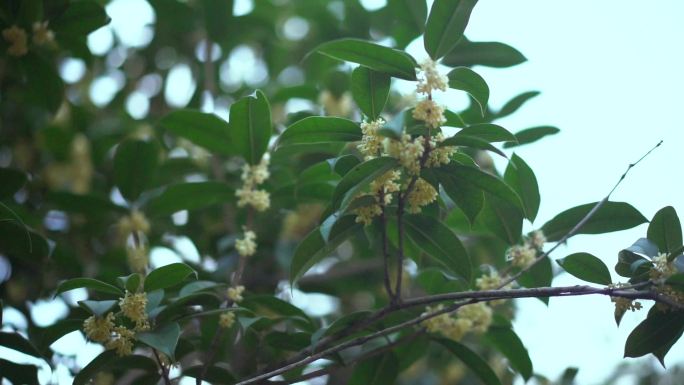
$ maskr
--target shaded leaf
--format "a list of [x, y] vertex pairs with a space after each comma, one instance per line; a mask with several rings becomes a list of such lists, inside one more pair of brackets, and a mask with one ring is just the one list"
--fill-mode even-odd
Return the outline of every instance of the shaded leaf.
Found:
[[486, 385], [501, 385], [500, 381], [493, 370], [487, 363], [487, 362], [466, 346], [457, 342], [443, 338], [437, 338], [436, 341], [440, 343], [459, 359]]
[[[546, 287], [551, 285], [553, 278], [553, 271], [550, 259], [551, 258], [545, 257], [517, 279], [520, 285], [529, 288], [542, 287]], [[548, 305], [549, 297], [536, 297], [541, 301]]]
[[37, 372], [38, 368], [37, 366], [28, 364], [19, 364], [0, 358], [0, 372], [4, 378], [10, 381], [14, 384], [33, 385], [37, 385], [39, 384]]
[[297, 146], [301, 146], [303, 150], [312, 148], [315, 152], [322, 143], [346, 143], [361, 140], [362, 136], [361, 130], [358, 124], [350, 120], [337, 117], [328, 117], [315, 116], [305, 118], [296, 122], [290, 126], [279, 136], [276, 149], [280, 150], [285, 147]]
[[127, 139], [120, 143], [116, 151], [114, 158], [114, 182], [120, 191], [124, 198], [130, 201], [136, 200], [140, 194], [148, 188], [154, 179], [158, 167], [159, 161], [158, 150], [157, 145], [153, 142], [134, 139]]
[[489, 123], [480, 123], [467, 126], [455, 134], [455, 136], [467, 136], [476, 137], [491, 142], [517, 141], [516, 137], [506, 129], [498, 125]]
[[445, 55], [453, 49], [462, 37], [470, 17], [472, 11], [478, 0], [435, 0], [430, 10], [426, 25], [424, 36], [424, 45], [425, 49], [433, 60], [437, 60]]
[[489, 88], [485, 80], [477, 73], [466, 67], [458, 67], [448, 73], [449, 85], [450, 88], [464, 91], [471, 95], [473, 99], [477, 102], [481, 110], [482, 116], [484, 116], [486, 111], [490, 93]]
[[354, 100], [363, 113], [371, 120], [378, 119], [387, 101], [389, 93], [391, 80], [389, 76], [383, 73], [377, 72], [362, 66], [360, 66], [353, 70], [351, 80], [351, 89]]
[[182, 109], [171, 112], [160, 120], [158, 123], [168, 131], [178, 136], [186, 139], [197, 145], [206, 149], [215, 154], [228, 155], [236, 154], [235, 145], [231, 140], [230, 131], [230, 125], [225, 121], [214, 114], [201, 112], [196, 110]]
[[0, 184], [0, 200], [11, 198], [17, 191], [23, 187], [27, 180], [27, 175], [23, 172], [15, 169], [5, 168], [0, 168], [0, 181], [3, 181]]
[[[579, 229], [578, 234], [599, 234], [628, 229], [648, 221], [641, 213], [628, 203], [622, 202], [618, 202], [606, 201], [584, 225]], [[589, 203], [565, 210], [543, 225], [542, 229], [548, 241], [552, 242], [559, 240], [580, 222], [596, 205], [596, 203]]]
[[537, 127], [534, 127], [519, 131], [515, 134], [517, 142], [508, 142], [504, 143], [504, 148], [509, 148], [531, 143], [532, 143], [546, 136], [553, 135], [561, 131], [557, 128], [552, 126], [541, 126]]
[[513, 368], [521, 374], [526, 382], [532, 377], [533, 371], [533, 365], [527, 350], [518, 336], [511, 328], [499, 326], [490, 326], [485, 336], [486, 340], [507, 358]]
[[390, 352], [378, 356], [367, 359], [357, 364], [348, 383], [350, 385], [385, 385], [394, 383], [399, 373], [399, 362], [394, 353]]
[[647, 318], [638, 325], [629, 335], [626, 342], [624, 356], [627, 357], [639, 357], [656, 351], [664, 346], [666, 346], [674, 339], [680, 336], [684, 327], [684, 311], [668, 311], [664, 312], [656, 310], [650, 312]]
[[235, 201], [235, 193], [233, 189], [223, 182], [213, 181], [184, 183], [167, 186], [162, 193], [149, 200], [146, 206], [146, 210], [150, 216], [160, 216], [169, 215], [182, 210], [187, 210], [191, 211], [219, 204], [231, 202]]
[[171, 358], [171, 360], [175, 360], [175, 352], [181, 332], [180, 327], [177, 323], [171, 323], [159, 327], [152, 331], [139, 333], [135, 336], [138, 340], [155, 349], [156, 349]]
[[84, 36], [107, 24], [110, 20], [103, 7], [96, 2], [86, 1], [79, 1], [77, 2], [71, 2], [65, 12], [64, 12], [54, 19], [50, 21], [50, 27], [58, 36], [59, 41], [59, 34]]
[[155, 290], [168, 288], [176, 285], [182, 282], [186, 278], [191, 275], [195, 275], [195, 279], [197, 276], [197, 272], [189, 266], [183, 263], [174, 263], [157, 268], [149, 273], [144, 282], [144, 288], [146, 292], [151, 292]]
[[540, 207], [540, 196], [539, 189], [536, 177], [533, 171], [522, 158], [515, 154], [513, 154], [504, 174], [504, 179], [509, 186], [511, 186], [521, 199], [525, 210], [526, 216], [533, 223]]
[[395, 167], [398, 163], [397, 159], [389, 157], [379, 157], [364, 162], [351, 169], [340, 181], [335, 189], [332, 199], [332, 207], [336, 209], [344, 210], [358, 194], [368, 187], [370, 183], [382, 175]]
[[258, 89], [254, 96], [249, 96], [242, 98], [233, 104], [230, 109], [230, 140], [236, 154], [242, 155], [247, 162], [252, 165], [258, 164], [267, 149], [272, 132], [272, 127], [270, 107], [265, 95]]
[[581, 252], [572, 254], [564, 258], [557, 260], [558, 264], [567, 272], [576, 277], [585, 281], [596, 283], [602, 285], [610, 285], [612, 281], [608, 267], [598, 258], [588, 253]]
[[649, 225], [647, 233], [647, 237], [658, 246], [660, 252], [669, 254], [678, 249], [683, 245], [682, 238], [682, 229], [680, 221], [674, 208], [670, 206], [667, 206], [658, 211], [653, 218]]
[[75, 278], [71, 279], [61, 282], [56, 291], [55, 296], [67, 291], [79, 288], [87, 288], [99, 292], [123, 296], [123, 291], [113, 285], [91, 278]]

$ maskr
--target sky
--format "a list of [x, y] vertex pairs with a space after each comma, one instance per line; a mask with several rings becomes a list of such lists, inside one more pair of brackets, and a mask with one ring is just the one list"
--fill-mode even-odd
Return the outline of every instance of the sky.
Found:
[[[567, 208], [600, 200], [609, 191], [628, 165], [662, 139], [664, 144], [633, 170], [613, 196], [613, 200], [630, 202], [649, 219], [663, 206], [671, 205], [684, 214], [683, 180], [676, 167], [683, 162], [684, 153], [678, 147], [683, 140], [682, 125], [675, 116], [683, 104], [684, 76], [684, 52], [681, 40], [684, 35], [684, 2], [677, 0], [655, 0], [647, 2], [632, 0], [479, 0], [465, 34], [473, 41], [502, 41], [519, 49], [529, 60], [524, 64], [508, 69], [475, 68], [489, 84], [491, 93], [490, 104], [496, 108], [522, 91], [537, 90], [543, 92], [512, 116], [498, 122], [512, 132], [538, 125], [553, 125], [562, 129], [559, 134], [516, 150], [534, 169], [540, 185], [542, 202], [537, 221], [527, 226], [530, 231]], [[631, 330], [645, 316], [645, 312], [627, 314], [618, 329], [613, 321], [613, 306], [607, 297], [552, 298], [548, 307], [535, 299], [519, 300], [515, 329], [527, 347], [537, 372], [554, 379], [569, 366], [580, 367], [578, 378], [580, 384], [599, 384], [622, 360], [624, 341]], [[119, 0], [107, 9], [114, 24], [94, 33], [89, 40], [91, 49], [106, 51], [114, 36], [133, 47], [146, 44], [150, 38], [151, 9], [142, 0]], [[614, 266], [618, 251], [646, 233], [646, 224], [634, 229], [618, 233], [594, 236], [577, 236], [551, 256], [556, 260], [577, 251], [587, 251], [599, 257], [610, 267]], [[118, 89], [116, 71], [104, 75], [92, 91], [94, 95], [114, 94]], [[52, 346], [59, 351], [67, 352], [86, 344], [80, 333], [72, 333]], [[40, 305], [43, 313], [60, 314], [82, 294], [74, 292], [74, 297]], [[684, 343], [679, 342], [666, 358], [667, 364], [684, 363]], [[76, 358], [82, 366], [102, 348], [89, 343]], [[554, 285], [581, 284], [579, 280], [561, 273], [554, 281]], [[409, 51], [417, 58], [425, 57], [421, 41], [410, 44]], [[236, 13], [250, 12], [250, 0], [238, 0]], [[69, 62], [75, 69], [62, 73], [65, 78], [84, 71], [76, 62]], [[130, 104], [137, 107], [150, 96], [141, 91]], [[180, 104], [195, 88], [191, 83], [188, 90], [176, 92]], [[463, 102], [463, 96], [449, 93], [443, 101]], [[384, 0], [363, 0], [368, 7], [382, 7]], [[69, 383], [67, 373], [54, 373], [53, 378]], [[177, 77], [188, 78], [189, 70], [178, 66]], [[651, 357], [645, 357], [627, 362], [656, 362]], [[5, 320], [21, 320], [6, 311]], [[144, 117], [146, 109], [130, 113]], [[51, 375], [44, 369], [40, 378], [45, 379]], [[9, 354], [0, 347], [0, 357]], [[506, 165], [497, 160], [500, 170]]]

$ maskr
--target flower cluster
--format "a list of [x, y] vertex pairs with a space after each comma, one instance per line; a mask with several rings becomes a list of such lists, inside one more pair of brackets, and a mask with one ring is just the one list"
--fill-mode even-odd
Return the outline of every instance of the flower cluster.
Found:
[[357, 146], [358, 150], [364, 155], [364, 159], [367, 160], [374, 158], [381, 154], [383, 149], [383, 138], [378, 134], [378, 130], [384, 126], [385, 122], [382, 118], [368, 122], [365, 121], [361, 123], [362, 137], [362, 141]]
[[126, 247], [127, 260], [129, 267], [132, 272], [143, 273], [147, 267], [149, 262], [148, 253], [147, 247], [143, 245], [138, 246], [134, 245], [130, 245]]
[[404, 133], [400, 141], [393, 140], [388, 143], [387, 149], [387, 153], [391, 156], [398, 159], [401, 166], [405, 168], [410, 175], [419, 175], [421, 164], [421, 159], [425, 151], [422, 137], [419, 137], [412, 139], [410, 135]]
[[546, 239], [541, 229], [530, 233], [530, 235], [525, 238], [525, 243], [522, 245], [515, 245], [508, 249], [506, 253], [506, 260], [511, 262], [513, 266], [523, 269], [535, 262], [537, 255], [542, 249]]
[[419, 79], [417, 86], [417, 93], [429, 94], [434, 90], [446, 91], [448, 87], [448, 78], [439, 72], [435, 62], [428, 58], [420, 64], [422, 75]]
[[319, 102], [324, 108], [327, 115], [332, 116], [347, 117], [351, 115], [353, 108], [352, 96], [348, 91], [338, 97], [328, 90], [323, 90], [319, 96]]
[[34, 44], [38, 45], [51, 44], [54, 40], [54, 32], [49, 29], [47, 20], [42, 22], [37, 22], [33, 23], [33, 37], [32, 39]]
[[375, 199], [372, 204], [356, 208], [354, 212], [356, 215], [356, 222], [366, 225], [372, 223], [373, 217], [378, 216], [382, 213], [382, 205], [387, 205], [391, 203], [393, 195], [392, 194], [399, 191], [401, 186], [396, 182], [400, 179], [401, 175], [400, 171], [396, 170], [392, 170], [385, 173], [375, 180], [370, 185], [370, 193], [361, 195], [358, 197], [367, 196], [371, 196]]
[[3, 39], [8, 42], [9, 46], [7, 50], [8, 54], [12, 56], [18, 57], [26, 55], [28, 52], [28, 41], [27, 34], [25, 30], [17, 26], [13, 26], [5, 29], [2, 32]]
[[654, 265], [650, 272], [650, 278], [654, 280], [665, 280], [679, 271], [677, 269], [671, 261], [668, 261], [668, 255], [665, 253], [660, 253], [652, 259]]
[[434, 129], [439, 127], [447, 121], [444, 115], [444, 107], [438, 104], [433, 99], [424, 99], [415, 106], [412, 115], [414, 119], [425, 121], [428, 126]]
[[[442, 314], [424, 321], [423, 324], [429, 332], [440, 333], [453, 340], [458, 341], [468, 332], [472, 332], [480, 334], [486, 332], [492, 321], [492, 309], [484, 303], [474, 303], [476, 304], [466, 305], [458, 309], [455, 316], [452, 316], [447, 313]], [[444, 309], [443, 304], [436, 307], [427, 307], [426, 312], [422, 315], [432, 314]]]
[[245, 287], [241, 285], [237, 286], [228, 288], [226, 295], [232, 302], [237, 303], [242, 301], [243, 300], [243, 296], [242, 295], [245, 289]]
[[241, 178], [243, 182], [243, 186], [235, 191], [238, 198], [238, 207], [250, 206], [260, 212], [267, 210], [270, 206], [270, 194], [265, 190], [257, 189], [257, 186], [263, 183], [270, 175], [268, 168], [269, 161], [268, 157], [263, 157], [259, 164], [254, 165], [244, 164]]
[[407, 200], [408, 205], [407, 212], [412, 213], [420, 213], [422, 205], [423, 207], [435, 201], [438, 194], [436, 188], [422, 178], [417, 178], [412, 190], [408, 193]]
[[625, 312], [628, 310], [634, 311], [639, 310], [643, 307], [640, 302], [631, 299], [620, 297], [611, 297], [611, 302], [615, 303], [615, 310], [616, 314], [620, 314]]
[[68, 189], [74, 193], [79, 194], [84, 194], [90, 192], [91, 182], [94, 172], [94, 168], [92, 162], [90, 142], [84, 134], [77, 134], [72, 140], [70, 148], [70, 159], [66, 162], [56, 162], [51, 164], [46, 167], [44, 172], [46, 181], [50, 188], [55, 189]]
[[140, 293], [132, 294], [126, 290], [125, 296], [119, 300], [119, 305], [124, 315], [125, 316], [135, 323], [134, 331], [142, 331], [147, 330], [150, 328], [148, 318], [146, 311], [147, 302], [148, 302], [146, 294], [144, 292]]
[[129, 216], [124, 216], [118, 221], [117, 226], [119, 234], [122, 239], [126, 239], [131, 233], [139, 233], [148, 234], [151, 227], [149, 221], [143, 213], [135, 209], [130, 212]]
[[439, 146], [440, 143], [444, 141], [444, 137], [442, 133], [438, 133], [430, 139], [430, 151], [427, 159], [425, 163], [425, 167], [438, 167], [450, 163], [451, 157], [457, 150], [456, 146]]
[[230, 311], [226, 311], [219, 316], [219, 326], [224, 329], [227, 329], [231, 327], [235, 322], [235, 315], [234, 313]]
[[[479, 290], [506, 290], [511, 288], [511, 284], [506, 285], [502, 287], [502, 283], [504, 282], [504, 278], [499, 275], [498, 272], [492, 269], [489, 273], [477, 278], [475, 282], [476, 286]], [[495, 306], [503, 303], [506, 301], [503, 299], [496, 300], [488, 301], [489, 304]]]
[[257, 247], [256, 240], [256, 236], [255, 232], [250, 230], [245, 230], [243, 239], [237, 239], [235, 243], [235, 247], [239, 254], [243, 257], [248, 257], [254, 255], [256, 252]]

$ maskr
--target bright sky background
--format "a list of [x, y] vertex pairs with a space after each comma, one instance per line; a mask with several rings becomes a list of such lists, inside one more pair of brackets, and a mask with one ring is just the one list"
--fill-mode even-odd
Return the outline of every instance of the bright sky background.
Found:
[[[560, 134], [516, 150], [535, 170], [540, 184], [542, 203], [537, 223], [528, 228], [538, 227], [559, 212], [576, 205], [601, 200], [629, 164], [663, 138], [664, 145], [636, 168], [613, 196], [613, 200], [630, 202], [649, 219], [662, 206], [673, 205], [684, 218], [683, 180], [675, 168], [684, 163], [684, 155], [678, 146], [684, 139], [676, 114], [682, 106], [684, 85], [684, 53], [681, 39], [684, 35], [684, 2], [679, 0], [656, 0], [647, 2], [632, 0], [479, 0], [466, 33], [473, 41], [502, 41], [519, 49], [528, 59], [528, 63], [508, 69], [475, 68], [490, 84], [492, 105], [497, 108], [512, 97], [526, 90], [538, 90], [543, 92], [511, 117], [498, 122], [513, 132], [537, 125], [553, 125], [562, 129]], [[528, 348], [537, 372], [554, 379], [568, 366], [580, 367], [578, 378], [580, 384], [599, 384], [621, 360], [624, 342], [631, 329], [645, 316], [645, 312], [626, 315], [619, 330], [613, 322], [613, 307], [608, 298], [581, 298], [552, 299], [548, 308], [536, 299], [520, 300], [515, 328]], [[114, 22], [92, 35], [89, 44], [92, 50], [104, 53], [111, 47], [114, 37], [130, 47], [145, 46], [151, 38], [154, 13], [142, 0], [118, 0], [106, 8]], [[610, 235], [578, 236], [552, 256], [559, 259], [575, 251], [587, 251], [601, 258], [612, 268], [616, 261], [618, 251], [646, 233], [644, 225], [635, 229]], [[52, 346], [55, 350], [67, 353], [78, 347], [77, 363], [84, 365], [103, 348], [85, 342], [81, 333], [70, 334]], [[120, 73], [113, 69], [93, 86], [93, 95], [104, 97], [99, 103], [106, 104], [120, 88]], [[195, 87], [188, 67], [183, 64], [176, 69], [174, 84], [188, 83], [187, 90], [168, 91], [182, 106]], [[66, 314], [66, 302], [59, 299], [36, 306], [36, 314]], [[131, 106], [144, 106], [140, 111], [128, 110], [133, 117], [147, 114], [147, 95], [141, 91], [132, 96]], [[72, 60], [63, 75], [71, 83], [83, 76], [84, 66]], [[684, 342], [672, 349], [666, 361], [669, 365], [684, 361]], [[251, 12], [251, 0], [237, 0], [235, 13]], [[567, 285], [581, 282], [563, 273], [554, 281], [554, 285]], [[424, 57], [421, 40], [411, 44], [410, 51], [418, 58]], [[22, 319], [10, 310], [5, 310], [5, 321], [21, 323]], [[51, 374], [62, 383], [70, 383], [69, 374], [63, 372]], [[363, 0], [369, 8], [381, 7], [385, 0]], [[84, 294], [76, 291], [65, 300], [73, 305]], [[160, 91], [159, 79], [149, 78], [155, 93]], [[40, 372], [42, 381], [51, 377], [46, 368]], [[632, 361], [656, 362], [651, 357]], [[165, 248], [165, 262], [173, 251]], [[8, 352], [0, 347], [0, 356], [8, 357]], [[457, 94], [454, 103], [458, 104], [464, 99]], [[38, 362], [23, 356], [21, 361]], [[109, 55], [108, 61], [117, 59], [117, 55]]]

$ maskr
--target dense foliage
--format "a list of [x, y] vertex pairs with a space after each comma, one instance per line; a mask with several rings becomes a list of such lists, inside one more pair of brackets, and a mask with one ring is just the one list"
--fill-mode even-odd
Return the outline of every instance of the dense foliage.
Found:
[[[661, 361], [684, 331], [684, 266], [681, 224], [672, 206], [656, 212], [644, 237], [617, 253], [615, 271], [627, 281], [615, 284], [604, 261], [586, 252], [552, 260], [549, 254], [575, 234], [598, 234], [628, 229], [649, 221], [634, 206], [605, 198], [564, 211], [542, 224], [535, 222], [541, 199], [533, 167], [511, 150], [559, 132], [554, 126], [538, 126], [511, 132], [495, 122], [514, 113], [539, 92], [523, 92], [498, 109], [489, 107], [489, 86], [472, 66], [511, 67], [527, 59], [505, 43], [469, 41], [463, 34], [477, 0], [434, 0], [388, 0], [386, 6], [370, 11], [354, 0], [256, 0], [252, 8], [236, 16], [232, 0], [148, 0], [156, 19], [149, 39], [133, 46], [117, 35], [116, 46], [95, 54], [87, 36], [111, 22], [101, 1], [7, 0], [0, 7], [0, 261], [7, 270], [0, 287], [2, 307], [15, 309], [27, 316], [27, 329], [0, 331], [0, 345], [69, 369], [75, 384], [170, 384], [185, 376], [213, 384], [292, 383], [318, 377], [330, 384], [457, 383], [510, 384], [519, 375], [526, 381], [536, 375], [526, 349], [510, 323], [516, 313], [511, 298], [604, 295], [613, 299], [617, 324], [627, 311], [638, 311], [645, 299], [655, 302], [626, 341], [625, 357], [655, 356]], [[76, 330], [105, 349], [84, 368], [51, 351], [50, 344]], [[68, 300], [75, 290], [88, 293], [64, 318], [42, 327], [31, 321], [29, 302], [58, 297]], [[16, 384], [38, 384], [37, 366], [0, 359], [0, 377]], [[189, 98], [181, 102], [168, 96], [182, 68], [191, 72]], [[552, 287], [554, 265], [594, 286]], [[442, 95], [450, 89], [468, 94], [469, 105], [461, 110]], [[421, 42], [428, 57], [418, 62], [405, 48], [413, 41]], [[112, 98], [101, 99], [97, 84], [116, 83]], [[491, 156], [504, 158], [506, 169], [497, 171]], [[293, 295], [326, 294], [295, 302]], [[68, 68], [81, 65], [84, 72], [75, 78]], [[570, 369], [561, 381], [571, 383], [574, 372]], [[525, 220], [536, 230], [522, 233]], [[230, 69], [243, 59], [240, 73]]]

